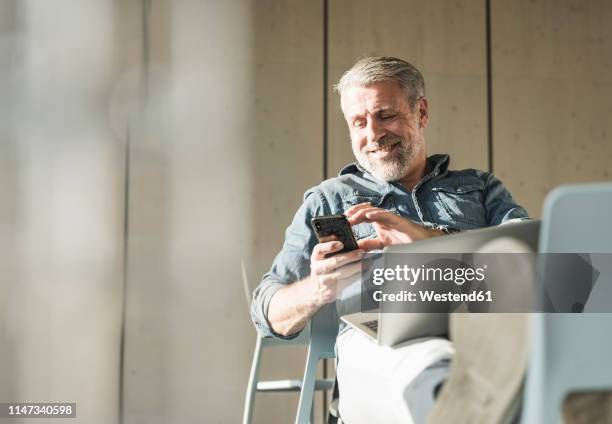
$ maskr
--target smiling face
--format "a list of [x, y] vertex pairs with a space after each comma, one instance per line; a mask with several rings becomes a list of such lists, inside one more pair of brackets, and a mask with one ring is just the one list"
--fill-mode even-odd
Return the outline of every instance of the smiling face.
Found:
[[424, 133], [428, 118], [427, 100], [421, 96], [413, 110], [408, 102], [405, 92], [396, 81], [384, 81], [365, 86], [350, 86], [342, 93], [341, 106], [349, 128], [353, 152], [358, 162], [375, 177], [385, 181], [417, 181], [421, 178], [425, 168], [426, 156]]

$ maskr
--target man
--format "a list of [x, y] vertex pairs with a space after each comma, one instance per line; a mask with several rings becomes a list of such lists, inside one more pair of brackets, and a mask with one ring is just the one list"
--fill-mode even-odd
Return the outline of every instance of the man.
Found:
[[[516, 204], [501, 182], [489, 173], [475, 170], [450, 171], [448, 155], [427, 156], [424, 132], [428, 122], [429, 112], [423, 77], [415, 67], [400, 59], [389, 57], [369, 57], [359, 61], [343, 75], [337, 86], [343, 113], [349, 129], [352, 148], [357, 161], [342, 169], [338, 177], [327, 180], [306, 192], [303, 202], [287, 231], [283, 248], [255, 292], [252, 307], [253, 320], [261, 334], [289, 339], [298, 334], [314, 314], [324, 305], [336, 299], [339, 281], [359, 272], [359, 262], [366, 251], [443, 235], [450, 232], [497, 225], [512, 219], [528, 217], [526, 211]], [[311, 219], [316, 216], [342, 213], [347, 215], [358, 240], [359, 250], [327, 257], [331, 253], [341, 250], [343, 245], [339, 241], [318, 242], [310, 226]], [[351, 355], [351, 350], [338, 343], [339, 358]]]

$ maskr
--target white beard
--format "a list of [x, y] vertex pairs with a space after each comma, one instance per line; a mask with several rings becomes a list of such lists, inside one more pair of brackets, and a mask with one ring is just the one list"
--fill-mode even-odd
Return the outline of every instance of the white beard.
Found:
[[371, 156], [367, 151], [372, 150], [372, 146], [366, 146], [359, 150], [353, 147], [353, 152], [359, 164], [378, 179], [389, 182], [399, 180], [407, 175], [414, 160], [421, 152], [423, 145], [422, 143], [408, 143], [405, 139], [395, 136], [386, 136], [377, 142], [377, 146], [383, 146], [395, 144], [399, 141], [399, 145], [395, 149], [391, 157], [378, 159]]

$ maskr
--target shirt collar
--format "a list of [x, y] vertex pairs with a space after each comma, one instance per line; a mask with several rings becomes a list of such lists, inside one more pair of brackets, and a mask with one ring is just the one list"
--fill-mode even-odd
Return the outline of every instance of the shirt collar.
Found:
[[436, 154], [428, 157], [427, 162], [427, 166], [426, 177], [433, 178], [447, 173], [450, 162], [450, 156], [447, 154]]

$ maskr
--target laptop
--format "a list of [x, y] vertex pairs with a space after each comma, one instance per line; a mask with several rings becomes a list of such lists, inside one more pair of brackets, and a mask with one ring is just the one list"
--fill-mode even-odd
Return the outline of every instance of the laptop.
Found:
[[[446, 336], [448, 332], [448, 313], [403, 313], [399, 312], [389, 313], [382, 313], [376, 310], [366, 312], [359, 312], [341, 316], [342, 320], [349, 325], [372, 339], [382, 346], [393, 346], [416, 338], [436, 336]], [[532, 250], [537, 252], [540, 226], [540, 220], [525, 220], [482, 229], [473, 230], [441, 237], [433, 238], [409, 244], [385, 247], [384, 253], [427, 253], [454, 254], [473, 253], [485, 244], [501, 237], [509, 237], [519, 240]]]

